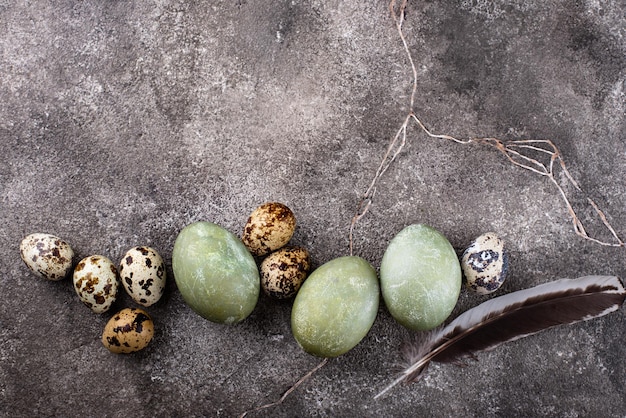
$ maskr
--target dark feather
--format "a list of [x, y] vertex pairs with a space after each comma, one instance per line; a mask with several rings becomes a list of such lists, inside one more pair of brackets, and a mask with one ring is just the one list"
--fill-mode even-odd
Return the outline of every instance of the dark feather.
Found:
[[559, 280], [491, 299], [463, 313], [448, 325], [440, 330], [431, 332], [427, 340], [413, 350], [411, 364], [395, 381], [375, 397], [377, 398], [402, 381], [409, 383], [419, 378], [431, 361], [447, 363], [456, 362], [469, 357], [474, 357], [477, 352], [491, 349], [503, 343], [534, 334], [557, 325], [570, 324], [603, 316], [618, 309], [623, 303], [626, 297], [626, 291], [620, 279], [613, 276], [589, 276], [576, 279], [565, 279]]

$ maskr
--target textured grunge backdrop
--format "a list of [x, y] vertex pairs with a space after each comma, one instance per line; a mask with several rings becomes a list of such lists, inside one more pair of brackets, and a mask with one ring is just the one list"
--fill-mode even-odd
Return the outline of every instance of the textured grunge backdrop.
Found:
[[[413, 73], [385, 0], [345, 1], [56, 1], [0, 2], [0, 194], [0, 416], [233, 416], [276, 399], [320, 361], [300, 350], [290, 333], [290, 303], [276, 303], [263, 296], [252, 315], [239, 326], [223, 327], [201, 319], [184, 304], [171, 275], [171, 250], [178, 231], [193, 220], [211, 220], [239, 235], [251, 209], [268, 200], [282, 201], [292, 208], [299, 222], [292, 242], [309, 248], [315, 266], [349, 252], [349, 224], [390, 142], [407, 114]], [[418, 74], [415, 111], [431, 131], [460, 137], [491, 136], [507, 139], [553, 139], [584, 194], [565, 188], [591, 236], [613, 240], [585, 199], [593, 198], [621, 238], [626, 235], [626, 125], [625, 121], [626, 37], [623, 1], [579, 0], [410, 1], [403, 30]], [[626, 406], [626, 309], [597, 320], [545, 332], [483, 354], [464, 368], [434, 365], [421, 383], [399, 387], [377, 402], [371, 398], [396, 376], [400, 344], [410, 336], [382, 307], [370, 334], [353, 351], [329, 362], [280, 405], [249, 416], [623, 416]], [[498, 295], [559, 278], [596, 274], [626, 275], [625, 248], [604, 247], [576, 236], [560, 193], [548, 179], [514, 166], [493, 148], [430, 138], [412, 124], [403, 151], [379, 182], [372, 206], [354, 228], [354, 252], [378, 267], [388, 240], [409, 223], [428, 223], [443, 232], [460, 254], [473, 238], [492, 229], [505, 238], [511, 253], [510, 276]], [[170, 277], [163, 300], [148, 309], [156, 324], [156, 338], [146, 350], [131, 356], [112, 355], [98, 341], [109, 314], [96, 315], [79, 302], [70, 281], [46, 282], [31, 275], [19, 258], [19, 241], [30, 232], [51, 232], [70, 242], [79, 257], [102, 253], [117, 262], [129, 247], [148, 244], [162, 252]], [[486, 299], [463, 291], [453, 316]], [[124, 293], [113, 309], [134, 305]]]

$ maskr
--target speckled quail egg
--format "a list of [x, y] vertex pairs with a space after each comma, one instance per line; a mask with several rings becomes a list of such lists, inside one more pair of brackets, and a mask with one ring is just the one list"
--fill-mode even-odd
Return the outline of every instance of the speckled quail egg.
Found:
[[56, 236], [44, 233], [35, 233], [27, 236], [21, 241], [20, 248], [21, 257], [28, 268], [38, 276], [49, 280], [56, 281], [60, 280], [66, 277], [71, 270], [74, 256], [74, 252], [68, 243]]
[[296, 219], [293, 213], [288, 207], [281, 203], [275, 202], [270, 202], [257, 207], [251, 214], [244, 228], [242, 236], [242, 241], [253, 255], [262, 256], [281, 248], [287, 244], [293, 235], [296, 227]]
[[154, 335], [154, 324], [148, 313], [141, 309], [137, 308], [126, 308], [118, 312], [109, 320], [104, 329], [101, 339], [104, 346], [110, 351], [114, 353], [132, 353], [144, 349], [150, 342]]
[[111, 260], [104, 256], [98, 255], [92, 255], [81, 260], [74, 269], [73, 278], [74, 287], [81, 301], [96, 313], [102, 313], [107, 311], [116, 299], [118, 286], [117, 271]]
[[261, 286], [266, 294], [277, 299], [287, 299], [295, 296], [306, 277], [310, 269], [310, 259], [308, 251], [301, 247], [286, 247], [272, 253], [265, 258], [261, 264], [260, 268], [261, 276]]
[[503, 283], [506, 277], [508, 266], [508, 253], [502, 240], [494, 232], [489, 232], [477, 237], [464, 252], [461, 259], [461, 266], [466, 279], [466, 284], [468, 288], [480, 294], [486, 295], [496, 291]]
[[146, 307], [150, 306], [157, 302], [163, 294], [166, 281], [166, 273], [164, 263], [162, 258], [155, 249], [145, 246], [137, 246], [129, 250], [123, 257], [119, 266], [119, 272], [122, 283], [126, 291], [134, 301]]

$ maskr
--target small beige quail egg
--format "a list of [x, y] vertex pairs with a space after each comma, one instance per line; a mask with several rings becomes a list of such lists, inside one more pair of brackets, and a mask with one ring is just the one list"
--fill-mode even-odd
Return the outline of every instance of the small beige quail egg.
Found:
[[123, 257], [119, 266], [119, 272], [122, 283], [126, 291], [134, 301], [146, 307], [150, 306], [157, 302], [163, 294], [166, 281], [166, 273], [164, 263], [162, 258], [155, 249], [145, 246], [137, 246], [129, 250]]
[[117, 271], [111, 260], [104, 256], [98, 255], [92, 255], [81, 260], [74, 269], [73, 278], [74, 287], [81, 301], [93, 311], [96, 313], [102, 313], [107, 311], [116, 299], [118, 286]]
[[74, 256], [74, 252], [68, 243], [56, 236], [44, 233], [35, 233], [27, 236], [21, 241], [20, 248], [21, 257], [28, 268], [38, 276], [49, 280], [56, 281], [60, 280], [66, 277], [71, 270]]
[[105, 326], [101, 339], [104, 346], [110, 351], [114, 353], [132, 353], [143, 349], [149, 344], [153, 337], [154, 333], [154, 324], [149, 314], [143, 310], [138, 308], [125, 308], [113, 316]]
[[260, 266], [261, 278], [261, 285], [265, 293], [269, 296], [278, 299], [287, 299], [295, 296], [306, 277], [310, 269], [310, 259], [308, 251], [301, 247], [286, 247], [272, 253], [265, 258]]
[[243, 242], [253, 255], [262, 256], [281, 248], [287, 244], [293, 235], [296, 227], [296, 219], [294, 214], [288, 207], [281, 203], [275, 202], [270, 202], [257, 207], [251, 214], [244, 228], [242, 239]]
[[505, 280], [508, 268], [508, 253], [502, 240], [494, 232], [489, 232], [477, 237], [464, 252], [461, 259], [461, 266], [466, 279], [466, 284], [468, 288], [480, 294], [486, 295], [496, 291], [502, 285]]

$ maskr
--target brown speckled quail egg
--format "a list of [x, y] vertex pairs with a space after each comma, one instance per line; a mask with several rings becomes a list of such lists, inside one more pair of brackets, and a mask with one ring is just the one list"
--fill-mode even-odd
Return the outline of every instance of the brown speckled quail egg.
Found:
[[111, 260], [106, 257], [99, 255], [94, 255], [82, 259], [76, 266], [74, 270], [73, 277], [74, 287], [81, 301], [96, 313], [102, 313], [107, 311], [111, 306], [116, 298], [118, 286], [117, 271]]
[[496, 291], [503, 283], [506, 277], [508, 266], [508, 253], [502, 240], [494, 232], [489, 232], [477, 237], [464, 252], [461, 259], [461, 266], [466, 279], [466, 284], [468, 288], [480, 294], [486, 295]]
[[164, 263], [162, 258], [155, 249], [145, 246], [137, 246], [129, 250], [123, 257], [119, 266], [119, 272], [122, 284], [127, 292], [134, 301], [146, 307], [150, 306], [157, 302], [163, 294], [166, 281], [166, 273]]
[[56, 236], [43, 233], [35, 233], [27, 236], [21, 241], [20, 248], [21, 257], [28, 268], [38, 276], [49, 280], [56, 281], [60, 280], [66, 277], [71, 270], [74, 256], [74, 252], [68, 243]]
[[278, 299], [287, 299], [295, 296], [306, 277], [310, 269], [310, 260], [308, 251], [301, 247], [286, 247], [272, 253], [265, 258], [260, 266], [261, 278], [261, 285], [265, 293], [269, 296]]
[[130, 353], [138, 351], [146, 347], [152, 339], [154, 334], [154, 324], [148, 313], [141, 309], [137, 308], [126, 308], [118, 312], [109, 320], [104, 329], [101, 339], [104, 346], [110, 351], [114, 353]]
[[242, 240], [253, 255], [262, 256], [281, 248], [287, 244], [293, 235], [296, 227], [296, 219], [293, 213], [288, 207], [281, 203], [275, 202], [270, 202], [257, 207], [251, 214], [244, 228], [242, 236]]

